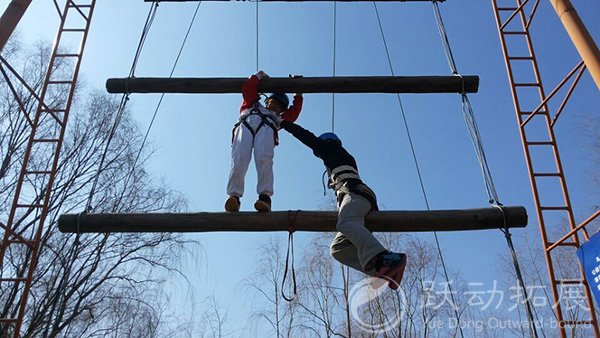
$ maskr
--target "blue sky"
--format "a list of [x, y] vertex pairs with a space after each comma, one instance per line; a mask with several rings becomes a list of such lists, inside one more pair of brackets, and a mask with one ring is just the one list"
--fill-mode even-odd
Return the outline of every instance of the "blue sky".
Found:
[[[481, 76], [479, 93], [470, 95], [500, 198], [505, 205], [526, 205], [531, 218], [528, 230], [514, 230], [515, 235], [530, 232], [537, 241], [539, 232], [491, 1], [453, 1], [440, 4], [459, 71], [463, 74]], [[165, 98], [149, 138], [156, 151], [150, 163], [151, 172], [188, 196], [190, 211], [222, 211], [230, 162], [230, 132], [239, 112], [240, 95], [172, 95]], [[396, 96], [387, 94], [340, 94], [335, 96], [335, 129], [358, 162], [362, 177], [377, 192], [382, 210], [425, 209]], [[401, 95], [432, 210], [487, 207], [487, 200], [478, 165], [463, 122], [459, 95]], [[308, 76], [331, 76], [333, 64], [333, 3], [261, 3], [259, 23], [259, 67], [274, 77], [301, 74]], [[174, 76], [187, 77], [244, 77], [256, 71], [255, 3], [245, 2], [203, 3]], [[81, 71], [82, 78], [89, 87], [103, 89], [106, 78], [127, 76], [150, 4], [142, 1], [103, 0], [98, 2]], [[396, 75], [449, 75], [430, 2], [378, 4]], [[233, 310], [235, 300], [245, 293], [237, 282], [253, 273], [255, 247], [271, 234], [216, 233], [191, 235], [203, 244], [203, 264], [184, 267], [197, 287], [199, 297], [214, 293], [239, 316], [242, 310]], [[587, 217], [599, 198], [590, 176], [596, 171], [590, 159], [591, 143], [584, 131], [585, 118], [598, 115], [600, 96], [589, 74], [585, 74], [556, 130], [577, 220]], [[337, 3], [336, 75], [390, 75], [387, 60], [372, 3]], [[282, 131], [275, 159], [274, 210], [319, 209], [324, 202], [321, 182], [322, 164], [300, 143]], [[135, 75], [161, 77], [168, 76], [197, 3], [161, 3]], [[486, 282], [494, 280], [498, 255], [507, 248], [500, 231], [440, 233], [441, 244], [450, 269], [461, 272], [467, 281]], [[534, 27], [534, 41], [547, 93], [580, 59], [548, 1], [542, 1]], [[51, 1], [33, 1], [18, 30], [26, 43], [53, 39], [57, 21]], [[297, 122], [318, 134], [331, 129], [332, 94], [306, 94], [304, 108]], [[160, 95], [133, 95], [129, 106], [145, 132]], [[600, 3], [584, 0], [572, 1], [597, 43], [600, 35]], [[255, 196], [255, 170], [251, 164], [241, 210], [250, 210]], [[310, 234], [298, 234], [297, 240], [301, 245]], [[421, 237], [431, 241], [434, 236], [425, 232]], [[277, 233], [283, 244], [287, 234]]]

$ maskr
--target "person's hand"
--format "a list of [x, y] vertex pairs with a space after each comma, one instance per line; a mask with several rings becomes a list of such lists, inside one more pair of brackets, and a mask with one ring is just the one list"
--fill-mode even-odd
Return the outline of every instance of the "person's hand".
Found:
[[256, 75], [260, 80], [269, 78], [269, 75], [262, 70], [259, 70], [256, 74]]
[[[299, 74], [289, 74], [289, 78], [303, 78], [303, 75]], [[295, 96], [302, 97], [302, 93], [295, 93]]]

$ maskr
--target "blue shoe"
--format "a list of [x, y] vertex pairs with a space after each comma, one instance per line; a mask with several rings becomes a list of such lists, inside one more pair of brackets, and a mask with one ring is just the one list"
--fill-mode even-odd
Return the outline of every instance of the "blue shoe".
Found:
[[406, 265], [407, 261], [407, 255], [403, 253], [386, 252], [377, 257], [375, 277], [387, 280], [388, 281], [388, 285], [391, 289], [396, 290], [399, 286], [401, 282]]

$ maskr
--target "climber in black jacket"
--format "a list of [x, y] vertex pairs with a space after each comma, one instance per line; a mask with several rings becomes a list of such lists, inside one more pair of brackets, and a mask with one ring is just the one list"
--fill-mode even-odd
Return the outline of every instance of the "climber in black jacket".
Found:
[[372, 210], [378, 210], [376, 196], [374, 192], [361, 180], [355, 159], [342, 145], [341, 140], [333, 133], [325, 133], [318, 137], [309, 131], [289, 121], [279, 120], [279, 126], [287, 131], [304, 144], [312, 149], [315, 156], [319, 158], [324, 162], [329, 178], [329, 185], [336, 193], [338, 205], [338, 219], [336, 227], [338, 232], [331, 245], [331, 255], [340, 262], [357, 270], [372, 276], [386, 279], [390, 288], [395, 289], [399, 286], [407, 261], [407, 256], [403, 253], [396, 253], [386, 250], [382, 245], [364, 225], [364, 220], [367, 213]]

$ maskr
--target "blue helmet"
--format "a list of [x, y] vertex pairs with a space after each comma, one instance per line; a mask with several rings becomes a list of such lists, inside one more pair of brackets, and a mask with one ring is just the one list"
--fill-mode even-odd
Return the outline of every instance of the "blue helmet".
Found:
[[342, 141], [340, 139], [336, 134], [331, 132], [327, 132], [320, 135], [319, 138], [325, 140], [331, 140], [337, 143], [341, 146], [342, 145]]
[[288, 106], [290, 101], [289, 100], [288, 96], [284, 93], [273, 93], [266, 99], [268, 100], [272, 99], [276, 99], [283, 103], [286, 109]]

